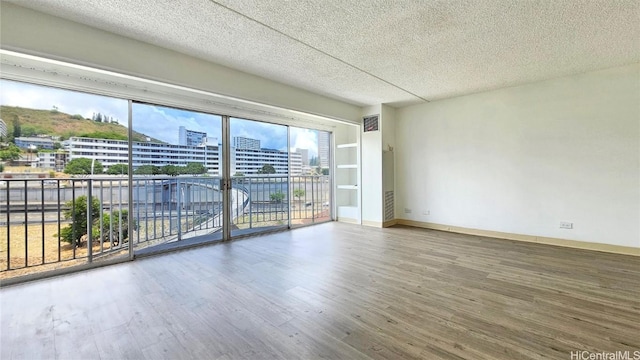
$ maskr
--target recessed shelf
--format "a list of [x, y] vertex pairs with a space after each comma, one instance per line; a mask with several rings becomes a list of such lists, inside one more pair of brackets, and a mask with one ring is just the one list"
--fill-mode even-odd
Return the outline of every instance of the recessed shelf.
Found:
[[338, 217], [341, 218], [359, 219], [359, 208], [356, 206], [338, 206]]
[[338, 189], [351, 190], [356, 190], [358, 189], [357, 185], [338, 185], [337, 187]]
[[357, 143], [348, 143], [346, 144], [341, 144], [337, 145], [337, 148], [353, 148], [357, 147]]
[[357, 169], [357, 164], [344, 164], [340, 165], [337, 165], [337, 168], [340, 169]]

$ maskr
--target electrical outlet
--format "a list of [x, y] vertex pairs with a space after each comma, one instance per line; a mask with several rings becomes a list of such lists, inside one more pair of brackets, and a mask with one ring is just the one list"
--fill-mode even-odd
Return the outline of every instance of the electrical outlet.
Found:
[[560, 222], [560, 228], [563, 229], [573, 229], [573, 223], [569, 222]]
[[411, 209], [407, 208], [405, 208], [404, 211], [405, 214], [409, 214], [413, 211]]
[[430, 216], [430, 210], [426, 210], [424, 211], [423, 211], [422, 215], [428, 216], [429, 214]]

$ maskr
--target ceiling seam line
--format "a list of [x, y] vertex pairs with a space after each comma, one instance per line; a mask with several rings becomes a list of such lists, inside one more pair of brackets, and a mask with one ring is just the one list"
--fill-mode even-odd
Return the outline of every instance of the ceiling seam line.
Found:
[[219, 6], [239, 15], [256, 23], [290, 39], [306, 46], [322, 54], [340, 62], [348, 66], [372, 77], [404, 92], [426, 102], [431, 102], [429, 100], [386, 80], [370, 72], [360, 68], [359, 67], [341, 59], [318, 48], [285, 33], [271, 26], [220, 3], [215, 0], [208, 0], [211, 2]]

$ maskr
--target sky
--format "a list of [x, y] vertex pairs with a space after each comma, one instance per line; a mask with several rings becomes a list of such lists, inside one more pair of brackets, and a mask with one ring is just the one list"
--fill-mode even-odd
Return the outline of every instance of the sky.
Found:
[[[0, 104], [28, 108], [50, 110], [55, 106], [62, 112], [73, 115], [79, 114], [86, 118], [91, 118], [93, 114], [98, 113], [115, 118], [124, 126], [128, 126], [128, 112], [126, 100], [18, 82], [1, 79], [0, 84]], [[133, 126], [134, 130], [160, 140], [174, 144], [178, 143], [178, 126], [184, 126], [190, 130], [206, 132], [208, 137], [222, 138], [220, 116], [145, 104], [134, 104], [132, 111], [133, 115]], [[231, 137], [240, 136], [261, 140], [261, 147], [285, 151], [287, 147], [287, 131], [285, 126], [231, 118]], [[317, 131], [313, 130], [291, 127], [291, 148], [309, 149], [309, 156], [317, 156], [318, 151], [317, 142]]]

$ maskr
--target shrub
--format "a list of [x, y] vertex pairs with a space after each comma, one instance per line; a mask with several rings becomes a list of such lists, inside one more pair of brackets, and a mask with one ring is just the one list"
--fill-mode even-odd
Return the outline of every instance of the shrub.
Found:
[[[93, 228], [94, 239], [99, 240], [100, 230], [102, 230], [102, 241], [111, 242], [113, 246], [120, 244], [120, 240], [127, 240], [129, 235], [128, 220], [128, 210], [123, 210], [121, 211], [115, 211], [110, 214], [108, 213], [103, 214], [102, 220], [102, 224], [100, 224], [100, 220], [96, 218], [96, 224]], [[120, 233], [120, 224], [122, 224], [122, 233]], [[134, 228], [136, 226], [134, 221]]]
[[270, 200], [274, 202], [279, 203], [283, 201], [285, 197], [285, 194], [281, 192], [270, 193]]
[[[67, 220], [71, 219], [71, 224], [61, 229], [60, 235], [62, 241], [66, 242], [78, 247], [82, 246], [80, 239], [87, 234], [87, 196], [83, 195], [73, 200], [66, 202], [65, 204], [68, 209], [64, 210], [63, 214], [65, 219]], [[99, 200], [96, 197], [92, 197], [91, 204], [91, 211], [93, 219], [99, 218], [100, 206]]]

